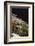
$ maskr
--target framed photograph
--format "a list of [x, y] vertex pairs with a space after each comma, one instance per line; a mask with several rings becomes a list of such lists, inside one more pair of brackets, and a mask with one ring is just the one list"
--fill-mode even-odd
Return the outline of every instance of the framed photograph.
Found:
[[17, 2], [9, 1], [5, 1], [4, 4], [4, 42], [5, 44], [9, 44], [12, 43], [10, 44], [17, 43], [30, 43], [34, 42], [34, 3], [32, 2]]

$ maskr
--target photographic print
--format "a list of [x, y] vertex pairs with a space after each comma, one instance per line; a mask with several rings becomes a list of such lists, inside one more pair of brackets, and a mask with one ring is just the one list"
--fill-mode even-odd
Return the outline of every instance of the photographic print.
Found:
[[31, 42], [29, 43], [34, 42], [34, 33], [33, 35], [34, 31], [34, 18], [33, 20], [34, 12], [34, 3], [32, 2], [33, 3], [27, 2], [14, 2], [6, 1], [4, 4], [4, 12], [5, 10], [4, 16], [5, 14], [4, 18], [5, 20], [3, 21], [5, 21], [4, 25], [5, 23], [4, 30], [4, 35], [5, 33], [4, 37], [4, 41], [5, 45], [7, 43], [27, 43]]
[[11, 19], [10, 24], [10, 30], [11, 34], [10, 32], [11, 36], [20, 37], [24, 36], [28, 36], [28, 8], [27, 7], [19, 8], [21, 7], [15, 8], [17, 7], [13, 8], [11, 6], [10, 10], [11, 8], [10, 13], [10, 21]]

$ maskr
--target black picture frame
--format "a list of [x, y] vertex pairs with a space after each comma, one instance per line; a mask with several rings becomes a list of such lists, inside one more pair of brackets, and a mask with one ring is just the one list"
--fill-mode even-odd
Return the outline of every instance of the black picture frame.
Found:
[[[23, 2], [11, 1], [5, 1], [4, 4], [4, 44], [11, 44], [22, 43], [33, 43], [34, 41], [34, 2]], [[24, 4], [22, 3], [27, 4], [32, 4], [32, 11], [33, 9], [32, 14], [32, 18], [33, 16], [32, 23], [33, 23], [32, 28], [32, 41], [23, 41], [15, 42], [11, 42], [7, 43], [7, 3], [20, 3]]]

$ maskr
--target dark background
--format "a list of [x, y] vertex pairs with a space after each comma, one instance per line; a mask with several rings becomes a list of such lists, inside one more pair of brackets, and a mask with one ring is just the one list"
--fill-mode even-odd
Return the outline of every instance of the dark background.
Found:
[[24, 21], [28, 23], [28, 8], [12, 8], [12, 13], [18, 16], [15, 16], [19, 18], [20, 18]]

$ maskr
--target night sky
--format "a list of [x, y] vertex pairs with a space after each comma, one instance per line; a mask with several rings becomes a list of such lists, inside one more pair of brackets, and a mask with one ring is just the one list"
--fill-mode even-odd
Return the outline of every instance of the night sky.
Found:
[[27, 22], [28, 24], [28, 8], [12, 8], [12, 13], [16, 15], [17, 15], [17, 17], [22, 19], [22, 20]]

